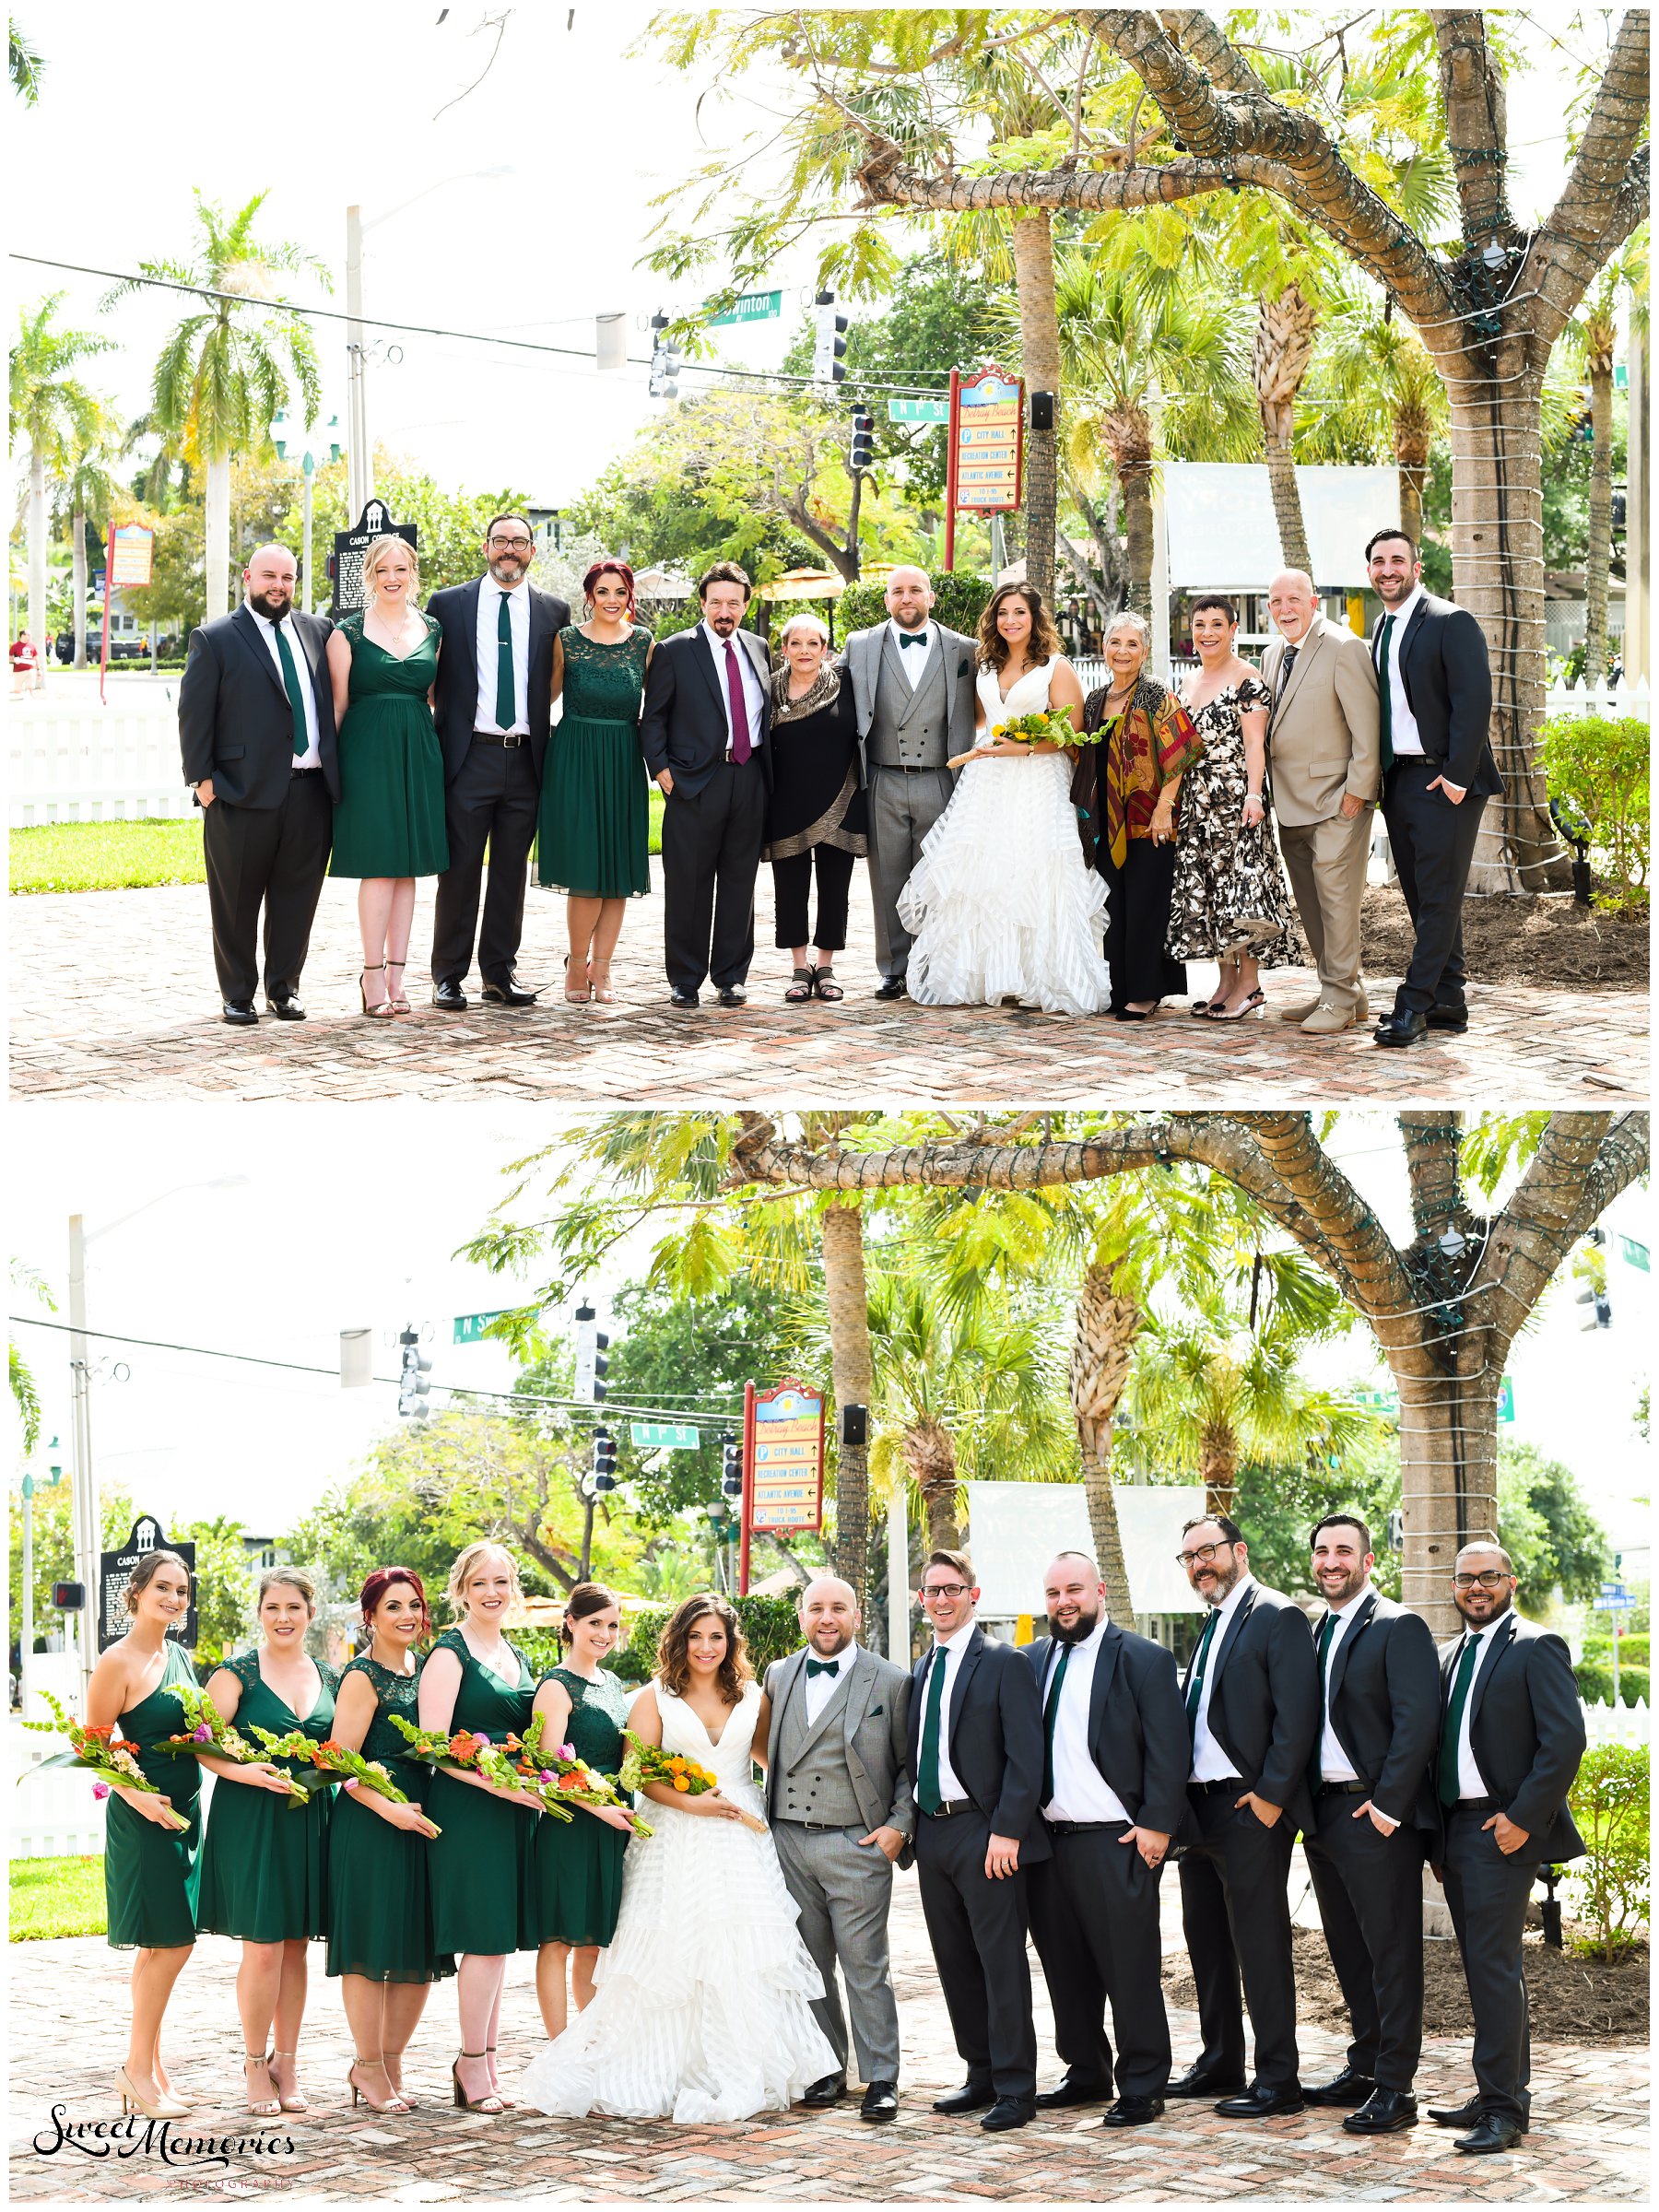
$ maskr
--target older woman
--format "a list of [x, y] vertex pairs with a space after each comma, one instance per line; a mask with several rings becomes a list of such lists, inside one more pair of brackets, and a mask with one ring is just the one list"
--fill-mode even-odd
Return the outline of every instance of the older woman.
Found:
[[1073, 786], [1086, 853], [1105, 879], [1109, 895], [1105, 952], [1111, 978], [1111, 1013], [1120, 1020], [1144, 1020], [1155, 1014], [1164, 995], [1185, 991], [1185, 968], [1166, 950], [1176, 853], [1177, 810], [1182, 777], [1204, 749], [1202, 737], [1181, 703], [1146, 670], [1150, 641], [1147, 623], [1128, 609], [1112, 619], [1104, 646], [1111, 681], [1085, 701], [1083, 728], [1093, 742], [1084, 748]]
[[[849, 893], [853, 859], [867, 853], [865, 795], [858, 781], [855, 710], [851, 685], [827, 655], [830, 635], [819, 618], [805, 611], [792, 616], [781, 633], [782, 665], [773, 677], [770, 736], [773, 772], [763, 855], [773, 870], [776, 946], [789, 949], [794, 968], [784, 1003], [803, 1004], [814, 997], [839, 1002], [844, 994], [833, 977], [833, 954], [845, 947]], [[808, 932], [808, 894], [816, 867], [818, 901], [817, 927]]]

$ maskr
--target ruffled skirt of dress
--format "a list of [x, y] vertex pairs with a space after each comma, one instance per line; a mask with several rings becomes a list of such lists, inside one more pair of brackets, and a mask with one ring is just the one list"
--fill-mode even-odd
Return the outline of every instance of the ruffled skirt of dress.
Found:
[[[771, 1838], [732, 1821], [685, 1814], [641, 1798], [641, 1809], [656, 1832], [628, 1846], [620, 1917], [611, 1945], [599, 1955], [594, 1999], [524, 2071], [517, 2092], [530, 2106], [552, 2115], [670, 2118], [680, 2124], [731, 2122], [789, 2107], [810, 2083], [838, 2070], [837, 2062], [809, 2007], [823, 1983], [797, 1932], [797, 1909], [785, 1886]], [[758, 1792], [726, 1784], [726, 1793], [754, 1814], [763, 1810]]]
[[1070, 792], [1071, 762], [1064, 755], [976, 760], [963, 770], [951, 803], [924, 840], [921, 858], [897, 900], [900, 918], [914, 935], [906, 976], [909, 995], [920, 1004], [994, 1006], [1008, 997], [1042, 1011], [1084, 1015], [1106, 1010], [1112, 994], [1102, 948], [1107, 888], [1100, 874], [1085, 865]]

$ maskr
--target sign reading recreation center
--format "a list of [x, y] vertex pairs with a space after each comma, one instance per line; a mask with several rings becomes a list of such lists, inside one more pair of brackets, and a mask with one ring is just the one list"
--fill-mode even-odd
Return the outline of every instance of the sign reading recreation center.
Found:
[[158, 1548], [176, 1551], [186, 1565], [190, 1579], [190, 1605], [184, 1621], [169, 1629], [167, 1636], [189, 1648], [194, 1647], [198, 1633], [197, 1586], [195, 1572], [196, 1547], [194, 1543], [169, 1541], [156, 1517], [142, 1514], [135, 1520], [126, 1544], [116, 1551], [100, 1553], [97, 1621], [99, 1647], [100, 1653], [125, 1634], [133, 1620], [124, 1605], [126, 1590], [140, 1561]]
[[707, 327], [729, 326], [780, 317], [782, 312], [782, 289], [741, 295], [730, 308], [708, 318]]
[[746, 1464], [748, 1470], [748, 1528], [791, 1534], [819, 1529], [821, 1523], [824, 1430], [824, 1396], [793, 1379], [787, 1379], [769, 1391], [751, 1394], [746, 1408]]

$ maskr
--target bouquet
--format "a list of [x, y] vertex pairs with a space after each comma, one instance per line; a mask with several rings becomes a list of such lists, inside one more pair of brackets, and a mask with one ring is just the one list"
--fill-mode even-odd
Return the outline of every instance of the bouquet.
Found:
[[410, 1741], [410, 1758], [453, 1773], [474, 1773], [504, 1791], [531, 1797], [544, 1812], [567, 1822], [574, 1818], [569, 1807], [559, 1803], [531, 1770], [519, 1767], [513, 1754], [521, 1747], [519, 1737], [509, 1735], [498, 1747], [485, 1733], [460, 1730], [450, 1735], [441, 1730], [422, 1730], [394, 1713], [388, 1715], [394, 1726]]
[[1059, 746], [1076, 746], [1080, 741], [1067, 712], [1061, 710], [1044, 710], [1008, 718], [991, 726], [988, 733], [990, 740], [1031, 745], [1044, 742]]
[[[178, 1756], [198, 1755], [207, 1751], [238, 1764], [256, 1764], [270, 1757], [265, 1749], [254, 1747], [224, 1718], [204, 1688], [193, 1684], [177, 1683], [167, 1686], [167, 1694], [179, 1700], [189, 1726], [188, 1732], [165, 1738], [159, 1747]], [[290, 1779], [288, 1802], [302, 1806], [308, 1803], [310, 1793]]]
[[273, 1759], [310, 1759], [313, 1771], [298, 1785], [312, 1792], [337, 1779], [347, 1793], [368, 1787], [391, 1802], [401, 1804], [411, 1802], [380, 1762], [365, 1759], [361, 1754], [330, 1739], [319, 1743], [299, 1729], [279, 1736], [256, 1725], [252, 1730]]
[[646, 1838], [653, 1833], [652, 1827], [625, 1803], [615, 1786], [604, 1774], [579, 1758], [570, 1743], [550, 1749], [544, 1742], [546, 1714], [534, 1713], [522, 1743], [509, 1737], [509, 1747], [516, 1746], [519, 1754], [518, 1770], [522, 1775], [537, 1777], [545, 1790], [550, 1788], [566, 1800], [596, 1807], [615, 1807], [626, 1813], [634, 1835]]
[[[54, 1717], [48, 1723], [24, 1723], [25, 1727], [36, 1732], [61, 1733], [68, 1737], [71, 1749], [48, 1757], [18, 1779], [27, 1779], [27, 1772], [64, 1767], [89, 1771], [99, 1778], [93, 1783], [93, 1795], [100, 1801], [108, 1797], [112, 1788], [129, 1789], [143, 1794], [164, 1794], [144, 1774], [135, 1752], [124, 1744], [115, 1743], [113, 1724], [96, 1727], [79, 1723], [49, 1693], [42, 1694]], [[189, 1819], [169, 1807], [169, 1824], [179, 1832], [189, 1829]]]
[[[644, 1743], [630, 1730], [623, 1731], [628, 1747], [618, 1780], [622, 1790], [636, 1791], [650, 1783], [666, 1784], [679, 1794], [700, 1794], [719, 1788], [718, 1776], [689, 1759]], [[767, 1833], [765, 1822], [737, 1808], [744, 1824], [759, 1833]]]

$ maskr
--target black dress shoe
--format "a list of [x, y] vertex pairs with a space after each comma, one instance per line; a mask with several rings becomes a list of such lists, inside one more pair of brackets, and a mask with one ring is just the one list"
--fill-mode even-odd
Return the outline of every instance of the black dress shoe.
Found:
[[1447, 2128], [1468, 2129], [1477, 2126], [1484, 2116], [1484, 2109], [1477, 2099], [1472, 2098], [1464, 2104], [1454, 2108], [1429, 2108], [1429, 2117], [1437, 2124]]
[[1379, 2087], [1363, 2106], [1347, 2114], [1342, 2123], [1344, 2129], [1361, 2136], [1394, 2132], [1417, 2125], [1419, 2117], [1416, 2097], [1412, 2092], [1395, 2090]]
[[1396, 1047], [1409, 1046], [1428, 1037], [1429, 1026], [1423, 1015], [1414, 1011], [1394, 1013], [1382, 1018], [1374, 1031], [1374, 1041], [1379, 1046]]
[[524, 989], [510, 973], [506, 978], [500, 982], [485, 981], [482, 985], [482, 997], [487, 1002], [514, 1007], [524, 1007], [535, 1005], [536, 993]]
[[671, 1005], [677, 1009], [695, 1009], [700, 1003], [698, 991], [684, 991], [675, 988], [671, 993]]
[[949, 2116], [964, 2115], [992, 2108], [997, 2101], [994, 2090], [990, 2087], [980, 2088], [969, 2082], [959, 2089], [934, 2101], [932, 2108], [935, 2112]]
[[267, 1007], [279, 1019], [297, 1021], [306, 1019], [306, 1010], [296, 995], [290, 994], [274, 997], [267, 996]]
[[1002, 2132], [1029, 2124], [1035, 2118], [1035, 2106], [1030, 2099], [998, 2098], [981, 2120], [981, 2128], [988, 2132]]
[[892, 1001], [903, 998], [907, 992], [906, 981], [902, 976], [885, 976], [872, 995], [879, 1001]]
[[1468, 1016], [1466, 1007], [1462, 1008], [1432, 1006], [1427, 1011], [1425, 1018], [1428, 1026], [1432, 1029], [1460, 1034], [1465, 1032], [1468, 1027]]
[[1484, 2114], [1480, 2122], [1470, 2134], [1456, 2138], [1453, 2147], [1459, 2152], [1480, 2154], [1507, 2152], [1517, 2145], [1524, 2131], [1518, 2124], [1506, 2117]]
[[1100, 2124], [1106, 2127], [1116, 2128], [1148, 2124], [1164, 2115], [1165, 2105], [1162, 2098], [1150, 2096], [1126, 2097], [1118, 2098], [1102, 2117]]
[[1253, 2087], [1238, 2095], [1226, 2098], [1216, 2103], [1215, 2110], [1219, 2115], [1227, 2118], [1263, 2119], [1297, 2113], [1305, 2109], [1303, 2095], [1298, 2084], [1277, 2090]]
[[736, 1007], [747, 1004], [747, 992], [738, 985], [721, 987], [718, 994], [719, 1004], [726, 1007]]
[[254, 1006], [251, 1000], [225, 1000], [223, 1004], [222, 1019], [232, 1026], [253, 1026], [257, 1024], [258, 1015]]
[[1305, 2102], [1316, 2105], [1357, 2108], [1363, 2105], [1372, 2097], [1378, 2087], [1374, 2079], [1363, 2076], [1350, 2065], [1345, 2065], [1337, 2075], [1323, 2084], [1304, 2087], [1301, 2093]]
[[1036, 2094], [1034, 2102], [1039, 2111], [1109, 2101], [1112, 2093], [1110, 2084], [1085, 2077], [1075, 2077], [1069, 2071], [1054, 2088]]
[[818, 2079], [807, 2087], [800, 2100], [803, 2105], [811, 2108], [828, 2108], [837, 2103], [846, 2089], [845, 2077], [841, 2074], [834, 2074]]
[[1165, 2096], [1171, 2098], [1210, 2098], [1242, 2091], [1246, 2086], [1242, 2078], [1229, 2078], [1220, 2074], [1194, 2066], [1167, 2086]]
[[435, 983], [432, 992], [432, 1005], [440, 1010], [456, 1012], [467, 1010], [468, 1001], [458, 979], [445, 979]]
[[860, 2108], [860, 2120], [876, 2124], [884, 2124], [895, 2120], [900, 2107], [896, 2083], [889, 2081], [872, 2081], [866, 2088]]

